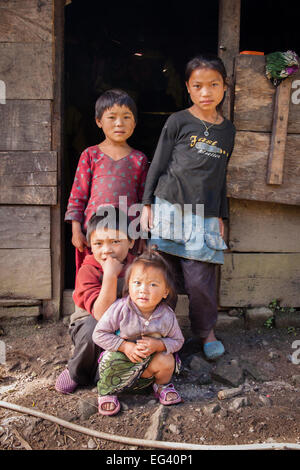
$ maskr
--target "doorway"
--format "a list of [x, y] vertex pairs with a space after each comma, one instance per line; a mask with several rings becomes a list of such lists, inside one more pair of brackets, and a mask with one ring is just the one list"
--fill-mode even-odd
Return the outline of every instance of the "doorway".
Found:
[[[151, 161], [158, 138], [164, 123], [170, 114], [187, 106], [188, 101], [184, 83], [184, 68], [187, 61], [199, 52], [217, 53], [218, 33], [218, 0], [207, 2], [189, 2], [185, 10], [169, 2], [148, 2], [130, 1], [123, 4], [95, 1], [72, 0], [65, 8], [65, 124], [63, 210], [65, 212], [79, 157], [82, 151], [87, 147], [99, 143], [102, 137], [94, 119], [94, 105], [100, 94], [111, 88], [121, 88], [128, 92], [136, 102], [138, 109], [138, 123], [133, 136], [129, 142], [131, 146], [145, 153]], [[74, 249], [71, 243], [71, 224], [65, 224], [65, 289], [73, 289], [75, 276], [75, 258]]]

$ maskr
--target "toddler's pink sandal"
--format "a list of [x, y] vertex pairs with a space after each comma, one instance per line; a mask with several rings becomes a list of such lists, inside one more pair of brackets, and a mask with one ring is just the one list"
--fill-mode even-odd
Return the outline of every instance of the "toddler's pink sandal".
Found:
[[[158, 398], [160, 403], [164, 405], [171, 405], [176, 404], [182, 402], [182, 398], [181, 397], [174, 387], [175, 386], [171, 383], [170, 383], [166, 385], [158, 385], [154, 383], [153, 386], [154, 393], [156, 398]], [[167, 400], [167, 394], [169, 393], [175, 393], [177, 397], [171, 400]]]
[[[98, 396], [98, 412], [103, 415], [107, 415], [111, 416], [117, 414], [120, 410], [120, 404], [116, 395], [107, 395], [103, 396]], [[102, 405], [108, 403], [113, 403], [116, 407], [112, 410], [106, 410], [102, 408]]]

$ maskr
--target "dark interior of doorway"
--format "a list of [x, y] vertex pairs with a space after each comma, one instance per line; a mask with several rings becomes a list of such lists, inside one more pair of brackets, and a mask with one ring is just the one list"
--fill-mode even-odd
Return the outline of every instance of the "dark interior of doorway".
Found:
[[[87, 147], [99, 143], [103, 137], [94, 121], [94, 104], [99, 95], [105, 90], [116, 87], [126, 90], [136, 101], [138, 108], [138, 123], [134, 135], [129, 141], [130, 145], [144, 152], [150, 161], [163, 124], [170, 114], [189, 105], [184, 83], [184, 66], [191, 57], [200, 52], [217, 53], [218, 33], [218, 0], [179, 2], [143, 2], [139, 1], [115, 2], [73, 0], [65, 8], [65, 77], [64, 90], [65, 102], [64, 125], [64, 146], [63, 211], [65, 211], [80, 153]], [[283, 2], [275, 3], [271, 0], [242, 0], [240, 50], [259, 50], [265, 53], [290, 49], [300, 52], [296, 15]], [[65, 289], [74, 288], [75, 268], [75, 255], [71, 240], [71, 224], [65, 224]]]
[[[86, 1], [74, 0], [65, 9], [65, 166], [64, 170], [65, 208], [81, 151], [85, 148], [100, 142], [103, 136], [94, 122], [94, 107], [96, 99], [103, 91], [113, 88], [125, 89], [135, 99], [138, 109], [138, 123], [133, 136], [129, 142], [131, 146], [144, 152], [150, 160], [164, 122], [171, 113], [187, 106], [187, 96], [185, 92], [183, 76], [184, 66], [189, 59], [200, 51], [216, 53], [218, 36], [218, 0], [208, 1], [201, 9], [205, 14], [206, 20], [200, 19], [198, 7], [184, 12], [172, 2], [143, 2], [139, 1], [121, 2]], [[65, 224], [66, 255], [65, 262], [65, 288], [72, 288], [74, 284], [74, 250], [71, 244], [71, 224]]]

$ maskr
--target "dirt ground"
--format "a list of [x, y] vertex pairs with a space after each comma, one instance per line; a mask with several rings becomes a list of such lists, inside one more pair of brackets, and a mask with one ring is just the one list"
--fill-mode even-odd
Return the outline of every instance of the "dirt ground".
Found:
[[[212, 445], [225, 445], [280, 442], [287, 443], [300, 443], [300, 367], [293, 358], [295, 341], [300, 339], [300, 330], [270, 329], [264, 327], [258, 330], [217, 331], [225, 346], [226, 354], [215, 363], [208, 363], [193, 344], [186, 347], [182, 356], [183, 366], [181, 374], [174, 378], [174, 383], [184, 399], [183, 403], [170, 407], [161, 406], [160, 423], [157, 438], [162, 441]], [[135, 395], [124, 395], [120, 397], [122, 408], [120, 413], [114, 417], [102, 416], [97, 413], [96, 387], [79, 388], [73, 395], [63, 395], [56, 392], [54, 386], [56, 377], [65, 367], [72, 350], [67, 324], [62, 321], [56, 322], [45, 321], [28, 323], [24, 320], [0, 321], [0, 339], [6, 345], [6, 362], [0, 366], [0, 399], [49, 414], [88, 428], [111, 434], [140, 438], [146, 438], [153, 423], [153, 417], [159, 406], [150, 391]], [[93, 438], [42, 419], [0, 407], [0, 449], [13, 450], [17, 449], [52, 450], [74, 449], [129, 450], [138, 448], [131, 445]], [[242, 389], [239, 395], [222, 400], [218, 398], [218, 391], [241, 385]]]

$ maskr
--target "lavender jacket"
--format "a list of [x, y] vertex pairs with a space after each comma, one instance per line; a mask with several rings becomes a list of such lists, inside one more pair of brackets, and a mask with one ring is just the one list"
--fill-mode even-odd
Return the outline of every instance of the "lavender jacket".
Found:
[[178, 323], [174, 312], [166, 303], [162, 302], [154, 311], [149, 319], [144, 318], [137, 307], [128, 296], [117, 300], [111, 305], [98, 322], [93, 333], [93, 341], [104, 350], [117, 351], [124, 340], [135, 341], [143, 335], [159, 338], [164, 342], [166, 349], [165, 354], [173, 353], [179, 350], [185, 341]]

